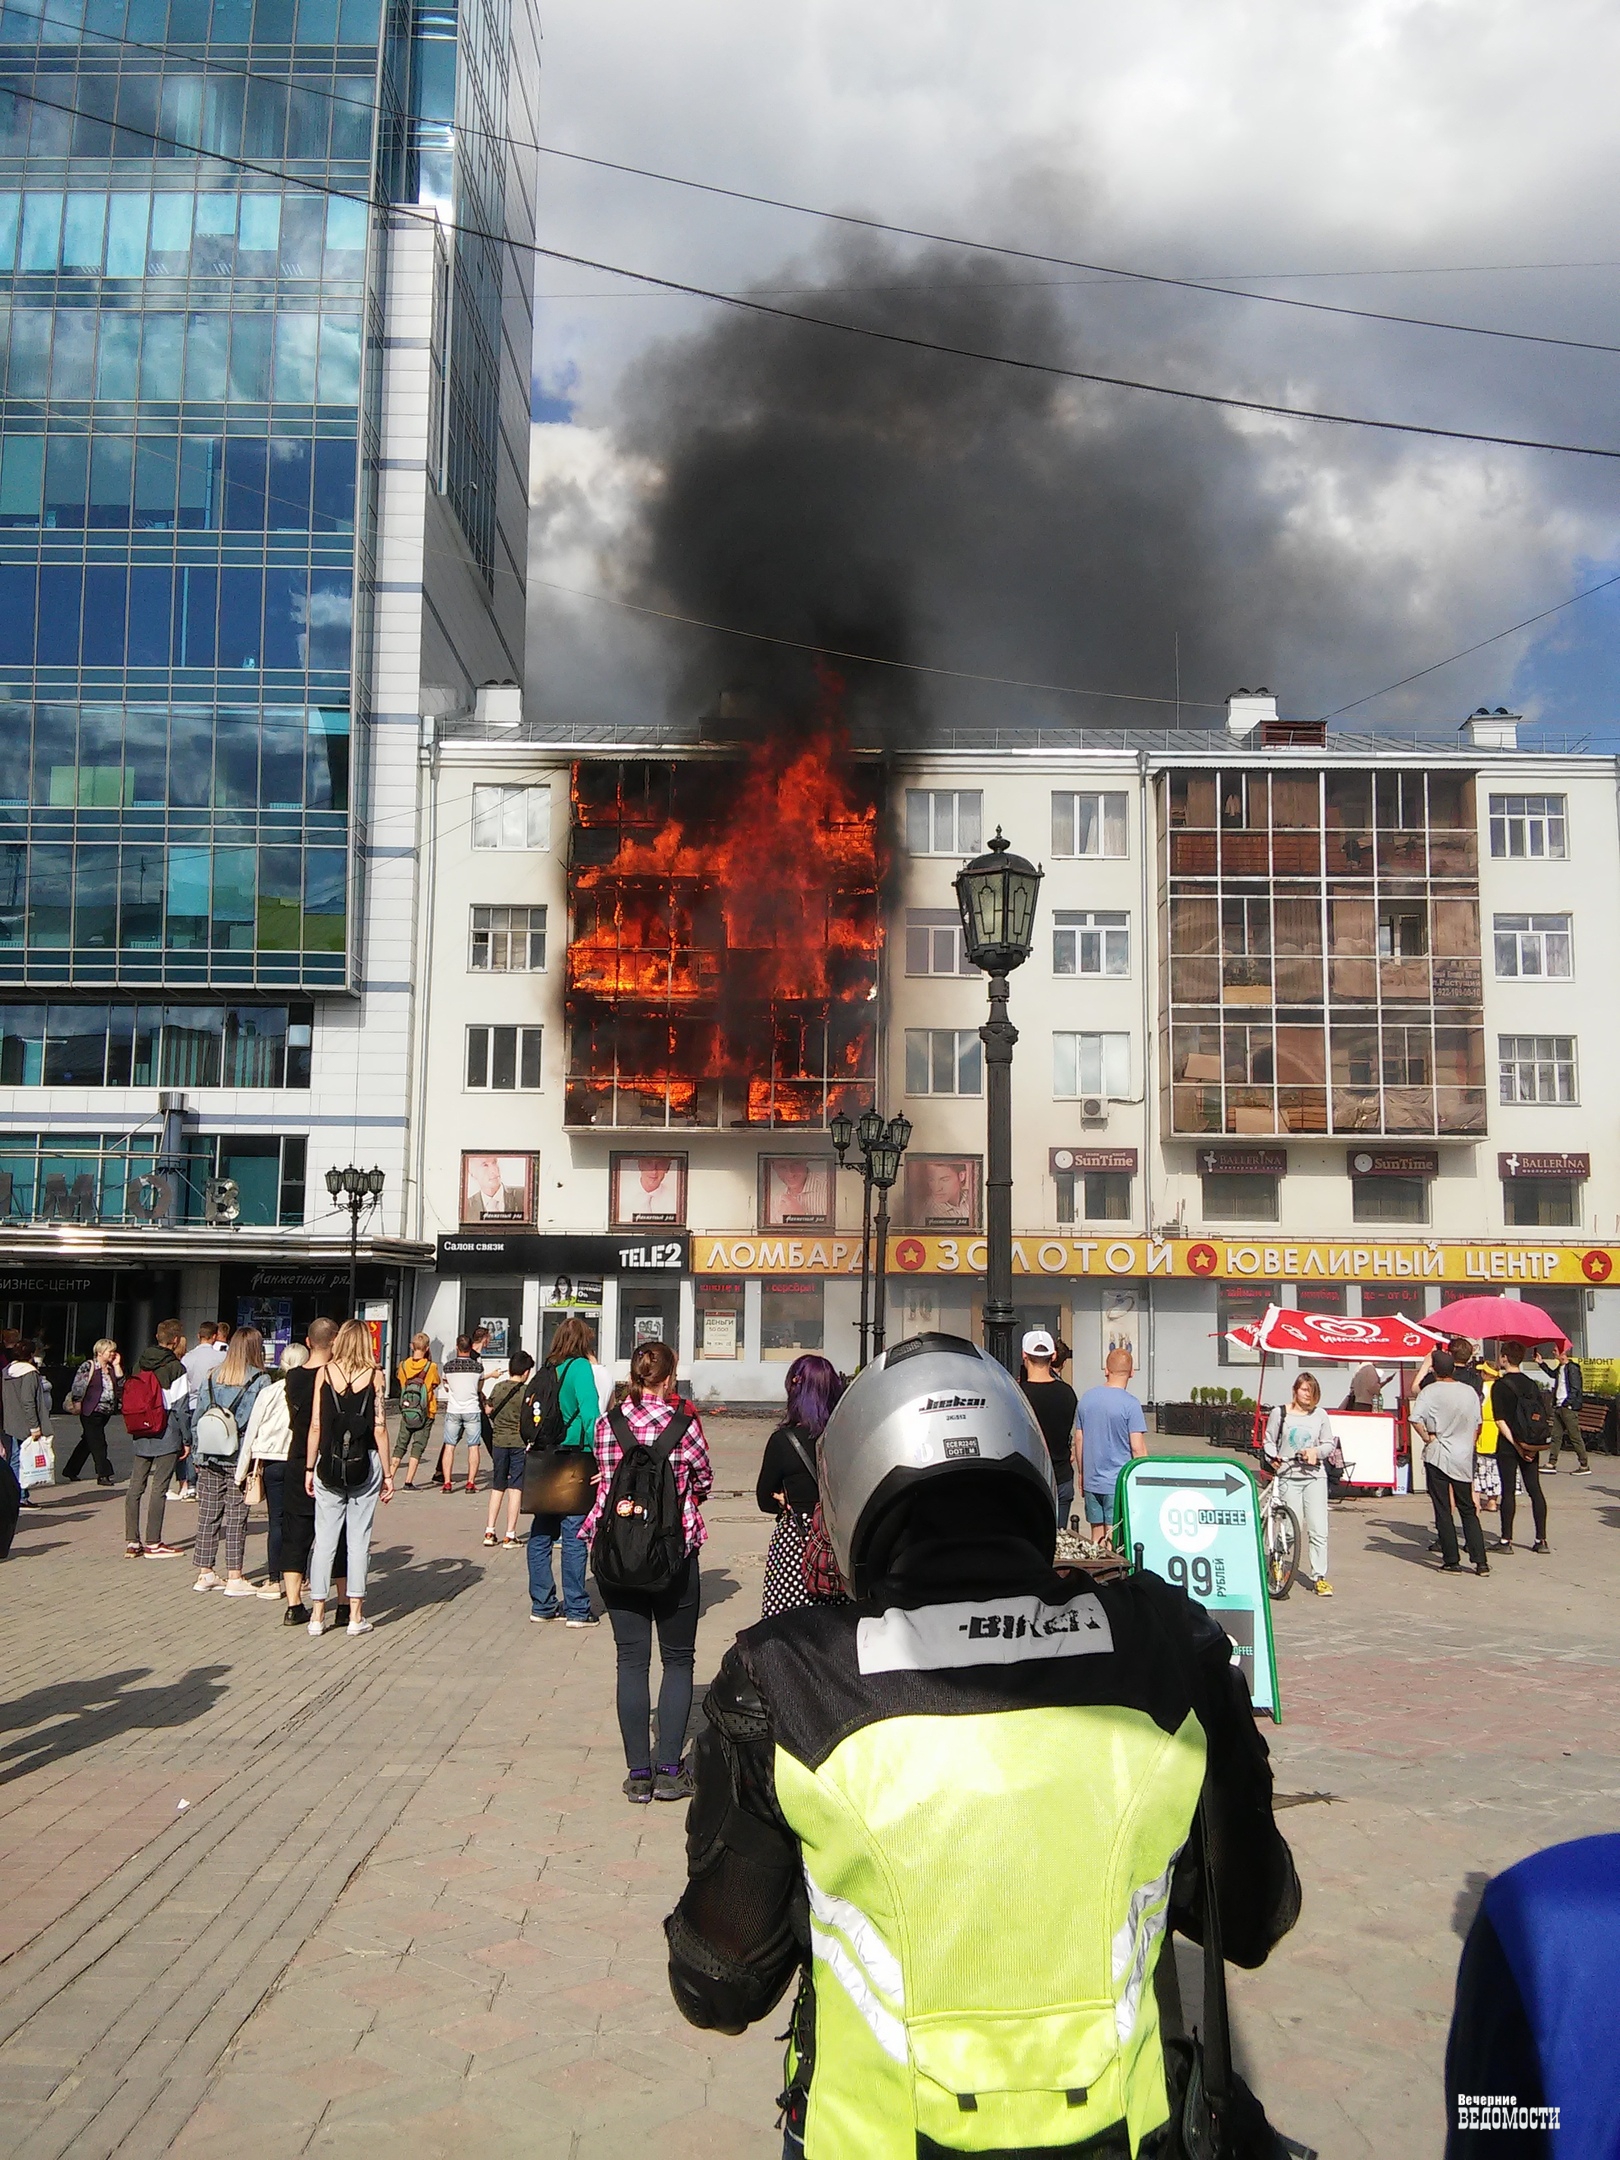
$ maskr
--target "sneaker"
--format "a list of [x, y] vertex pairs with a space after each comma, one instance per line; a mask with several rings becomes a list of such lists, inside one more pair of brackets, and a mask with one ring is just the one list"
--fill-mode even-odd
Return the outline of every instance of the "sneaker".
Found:
[[1477, 1577], [1488, 1576], [1491, 1572], [1488, 1562], [1475, 1562], [1474, 1571]]
[[346, 1632], [348, 1636], [355, 1637], [368, 1634], [374, 1630], [374, 1624], [370, 1619], [363, 1618], [347, 1622]]
[[256, 1588], [254, 1593], [259, 1599], [268, 1601], [281, 1600], [285, 1595], [284, 1588], [279, 1583], [273, 1584], [268, 1582]]
[[144, 1557], [144, 1548], [141, 1543], [132, 1541], [125, 1544], [125, 1557]]
[[1551, 1549], [1549, 1542], [1543, 1538], [1533, 1543], [1532, 1552], [1540, 1554], [1549, 1554]]
[[98, 1487], [111, 1488], [116, 1482], [114, 1475], [109, 1474], [104, 1476], [98, 1476], [96, 1482]]
[[184, 1557], [182, 1549], [165, 1543], [144, 1546], [144, 1557], [157, 1558]]
[[327, 1614], [318, 1619], [311, 1616], [308, 1622], [307, 1631], [311, 1636], [318, 1637], [332, 1630], [336, 1624], [332, 1616]]
[[672, 1769], [661, 1767], [657, 1770], [653, 1785], [653, 1798], [658, 1801], [674, 1802], [690, 1797], [694, 1789], [693, 1779], [684, 1764], [678, 1764]]
[[193, 1587], [194, 1591], [201, 1592], [206, 1592], [219, 1587], [222, 1579], [212, 1570], [204, 1570], [199, 1576]]
[[633, 1805], [650, 1804], [653, 1797], [653, 1775], [650, 1769], [644, 1772], [632, 1772], [624, 1779], [622, 1790]]
[[1592, 1475], [1590, 1464], [1582, 1464], [1577, 1466], [1572, 1474], [1577, 1475]]
[[1461, 1561], [1446, 1564], [1443, 1560], [1436, 1572], [1453, 1573], [1459, 1573], [1463, 1572]]
[[482, 1538], [482, 1545], [487, 1548], [494, 1548], [498, 1543], [497, 1537], [493, 1529], [487, 1529]]
[[506, 1534], [502, 1540], [502, 1549], [516, 1549], [522, 1541], [514, 1534]]
[[283, 1617], [283, 1625], [289, 1627], [305, 1627], [310, 1619], [310, 1612], [301, 1603], [288, 1608]]
[[255, 1591], [254, 1586], [243, 1579], [226, 1582], [224, 1593], [225, 1598], [247, 1598], [259, 1596], [264, 1593]]
[[196, 1503], [197, 1495], [195, 1487], [186, 1486], [175, 1497], [183, 1501]]
[[541, 1624], [557, 1621], [564, 1616], [561, 1606], [553, 1610], [542, 1612], [531, 1612], [529, 1617], [532, 1623]]
[[593, 1627], [600, 1624], [599, 1616], [593, 1612], [586, 1615], [577, 1617], [571, 1615], [566, 1618], [565, 1625], [569, 1628], [580, 1628]]
[[1511, 1541], [1498, 1539], [1495, 1549], [1500, 1553], [1510, 1555], [1514, 1554], [1515, 1548]]
[[1558, 1474], [1557, 1468], [1556, 1464], [1549, 1463], [1543, 1466], [1542, 1473], [1543, 1477]]
[[1320, 1596], [1333, 1595], [1332, 1583], [1325, 1578], [1318, 1578], [1314, 1585], [1315, 1594]]

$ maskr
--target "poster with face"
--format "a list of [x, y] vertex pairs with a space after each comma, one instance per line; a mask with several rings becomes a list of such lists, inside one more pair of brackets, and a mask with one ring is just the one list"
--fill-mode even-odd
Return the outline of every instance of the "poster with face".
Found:
[[530, 1224], [534, 1221], [535, 1157], [525, 1154], [500, 1154], [465, 1151], [462, 1155], [461, 1218], [462, 1224], [495, 1223], [514, 1225]]
[[980, 1198], [981, 1165], [979, 1158], [964, 1156], [908, 1156], [904, 1166], [904, 1220], [911, 1229], [948, 1232], [979, 1229], [981, 1219]]
[[769, 1156], [761, 1158], [761, 1228], [831, 1228], [833, 1221], [834, 1170], [831, 1159], [807, 1156]]
[[611, 1158], [612, 1220], [617, 1227], [678, 1227], [686, 1220], [686, 1156], [673, 1154], [616, 1155]]

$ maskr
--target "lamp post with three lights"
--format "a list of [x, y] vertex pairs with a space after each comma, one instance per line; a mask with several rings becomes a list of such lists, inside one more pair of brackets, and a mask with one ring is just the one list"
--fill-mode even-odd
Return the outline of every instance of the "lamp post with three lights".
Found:
[[384, 1188], [385, 1174], [379, 1166], [365, 1172], [352, 1164], [343, 1169], [330, 1168], [325, 1175], [326, 1188], [334, 1202], [342, 1201], [350, 1213], [350, 1243], [347, 1317], [357, 1317], [357, 1269], [359, 1221], [362, 1213], [376, 1204]]

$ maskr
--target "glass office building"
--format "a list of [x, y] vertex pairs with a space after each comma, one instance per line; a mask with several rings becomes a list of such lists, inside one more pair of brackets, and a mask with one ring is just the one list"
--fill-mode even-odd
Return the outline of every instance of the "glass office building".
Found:
[[[187, 1130], [208, 1124], [208, 1089], [272, 1090], [282, 1128], [323, 1091], [356, 1097], [358, 999], [372, 986], [371, 917], [415, 912], [409, 832], [371, 833], [380, 788], [388, 796], [391, 728], [413, 769], [419, 697], [398, 680], [380, 711], [374, 662], [380, 589], [411, 597], [390, 649], [415, 636], [415, 675], [452, 709], [485, 679], [521, 675], [523, 531], [532, 301], [529, 263], [486, 234], [531, 238], [537, 24], [518, 0], [7, 0], [0, 8], [0, 1122], [16, 1129], [7, 1220], [18, 1228], [60, 1220], [61, 1175], [84, 1223], [130, 1224], [139, 1180], [104, 1174], [113, 1125], [156, 1127], [156, 1088], [188, 1089]], [[247, 1181], [262, 1227], [287, 1228], [304, 1195], [279, 1131], [255, 1136], [269, 1170]], [[402, 253], [432, 257], [423, 337], [390, 338], [390, 290]], [[94, 1163], [47, 1172], [54, 1089]], [[387, 487], [417, 560], [378, 570]], [[409, 1000], [409, 965], [387, 964], [378, 997]], [[408, 1033], [409, 1011], [382, 1003], [366, 1022]], [[390, 385], [390, 345], [410, 346], [408, 378]], [[222, 1143], [199, 1143], [186, 1157], [219, 1168]], [[84, 1090], [109, 1090], [108, 1116], [86, 1111]], [[404, 1131], [404, 1058], [390, 1117]]]

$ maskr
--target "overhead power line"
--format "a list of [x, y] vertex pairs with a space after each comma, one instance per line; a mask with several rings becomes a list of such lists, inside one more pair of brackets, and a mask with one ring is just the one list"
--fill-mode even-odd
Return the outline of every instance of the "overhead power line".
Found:
[[819, 643], [753, 631], [631, 602], [613, 595], [530, 576], [527, 587], [559, 592], [660, 620], [750, 641], [878, 668], [996, 687], [1008, 687], [1068, 697], [1221, 710], [1226, 709], [1209, 701], [1090, 689], [1006, 677], [886, 658]]
[[1377, 691], [1318, 716], [1319, 720], [1330, 721], [1440, 670], [1459, 660], [1547, 619], [1584, 600], [1620, 584], [1619, 572], [1548, 608], [1476, 642], [1439, 662], [1433, 663]]
[[[395, 217], [438, 226], [442, 231], [528, 255], [626, 279], [759, 315], [911, 350], [924, 351], [1055, 380], [1080, 382], [1266, 417], [1348, 427], [1420, 438], [1620, 461], [1620, 448], [1499, 434], [1309, 408], [1162, 383], [1010, 355], [792, 309], [529, 242], [484, 228], [450, 221], [410, 205], [377, 205], [369, 194], [283, 173], [276, 167], [183, 142], [178, 137], [127, 126], [122, 131], [239, 170], [290, 183], [311, 192], [386, 209]], [[19, 87], [11, 95], [46, 108], [105, 124], [105, 117]]]
[[1454, 334], [1612, 354], [1620, 351], [1615, 344], [1426, 318], [1310, 300], [1296, 296], [1251, 292], [1231, 285], [1112, 264], [1105, 264], [906, 225], [855, 213], [838, 211], [683, 177], [538, 143], [535, 147], [544, 155], [727, 199], [860, 229], [1043, 265], [1083, 271], [1110, 280], [1135, 282], [1310, 312]]
[[[459, 122], [455, 132], [586, 166], [824, 221], [1055, 267], [1079, 270], [1104, 283], [1135, 282], [1335, 316], [1447, 333], [1605, 354], [1620, 353], [1620, 345], [1372, 310], [1243, 289], [1243, 279], [1405, 274], [1459, 274], [1471, 266], [1450, 266], [1433, 272], [1299, 272], [1230, 274], [1227, 281], [1150, 272], [1131, 266], [1100, 264], [800, 203], [595, 156]], [[213, 73], [288, 89], [377, 115], [379, 104], [351, 99], [291, 74], [270, 74], [210, 58], [207, 67]], [[76, 34], [116, 47], [168, 58], [167, 46], [77, 25]], [[1510, 270], [1618, 267], [1617, 264], [1472, 266]], [[54, 19], [47, 8], [40, 20]]]

